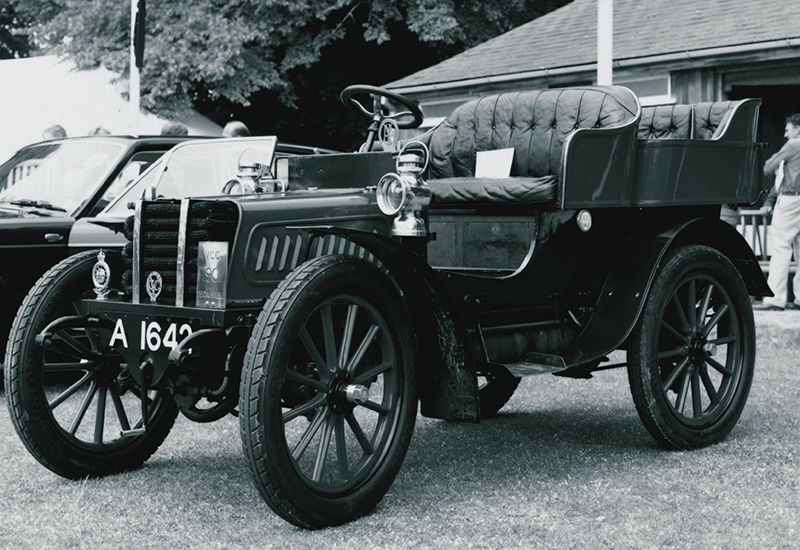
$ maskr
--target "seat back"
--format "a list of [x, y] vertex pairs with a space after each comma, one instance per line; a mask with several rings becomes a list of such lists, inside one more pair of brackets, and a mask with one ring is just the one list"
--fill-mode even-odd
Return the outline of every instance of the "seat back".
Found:
[[638, 139], [693, 139], [708, 140], [715, 139], [720, 136], [735, 106], [739, 104], [739, 101], [702, 102], [692, 105], [664, 105], [643, 107], [638, 129]]
[[477, 152], [514, 147], [515, 152], [510, 176], [530, 177], [561, 176], [563, 144], [568, 135], [578, 129], [623, 127], [637, 116], [639, 109], [635, 96], [626, 88], [611, 87], [582, 87], [501, 93], [473, 100], [458, 107], [438, 126], [417, 139], [428, 145], [431, 155], [430, 165], [431, 178], [474, 177]]

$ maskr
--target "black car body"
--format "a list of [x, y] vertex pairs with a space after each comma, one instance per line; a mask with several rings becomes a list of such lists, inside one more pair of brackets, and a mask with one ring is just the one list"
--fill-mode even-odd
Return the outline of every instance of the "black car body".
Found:
[[[690, 449], [718, 443], [732, 431], [747, 400], [755, 364], [755, 330], [750, 296], [771, 293], [751, 249], [735, 229], [718, 219], [722, 204], [750, 204], [759, 196], [754, 176], [759, 99], [642, 108], [633, 93], [623, 87], [583, 87], [502, 93], [466, 102], [434, 129], [407, 143], [392, 139], [397, 128], [419, 126], [422, 112], [406, 98], [379, 88], [360, 86], [342, 92], [346, 103], [358, 92], [372, 95], [372, 110], [356, 107], [372, 121], [361, 153], [283, 157], [274, 172], [242, 161], [244, 176], [223, 186], [228, 194], [174, 199], [159, 185], [138, 202], [125, 228], [126, 251], [90, 251], [60, 262], [33, 288], [14, 323], [6, 370], [11, 417], [25, 444], [42, 464], [66, 478], [106, 474], [140, 466], [168, 436], [178, 410], [195, 422], [213, 421], [229, 413], [238, 414], [244, 453], [261, 496], [283, 519], [308, 529], [334, 525], [368, 514], [391, 486], [410, 444], [419, 400], [423, 416], [473, 423], [500, 410], [524, 376], [548, 373], [585, 379], [603, 368], [627, 366], [634, 405], [649, 433], [666, 449]], [[486, 156], [508, 159], [502, 173], [482, 163]], [[388, 114], [381, 96], [404, 106], [407, 112]], [[609, 364], [610, 353], [625, 350], [628, 364]], [[191, 184], [194, 165], [175, 177]]]

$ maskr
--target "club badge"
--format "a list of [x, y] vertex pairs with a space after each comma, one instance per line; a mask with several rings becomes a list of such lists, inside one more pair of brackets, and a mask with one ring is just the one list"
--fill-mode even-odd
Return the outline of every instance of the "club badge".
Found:
[[92, 270], [92, 278], [96, 295], [98, 300], [103, 300], [108, 295], [111, 276], [110, 266], [105, 261], [105, 253], [101, 250], [97, 256], [97, 261]]
[[151, 300], [151, 303], [156, 303], [157, 299], [162, 292], [163, 282], [161, 274], [156, 271], [152, 271], [147, 275], [146, 282], [146, 291]]
[[378, 138], [385, 151], [394, 151], [398, 149], [399, 137], [399, 128], [397, 123], [395, 120], [386, 118], [381, 122], [378, 131]]

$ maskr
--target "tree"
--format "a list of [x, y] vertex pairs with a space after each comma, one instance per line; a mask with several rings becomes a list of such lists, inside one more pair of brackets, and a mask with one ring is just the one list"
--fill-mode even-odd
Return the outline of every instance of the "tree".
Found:
[[[260, 130], [288, 130], [295, 141], [341, 146], [342, 125], [328, 121], [336, 95], [347, 83], [383, 84], [430, 65], [568, 2], [566, 0], [363, 0], [150, 0], [147, 5], [146, 47], [142, 72], [141, 106], [159, 115], [176, 115], [194, 107], [221, 122], [232, 114], [256, 117], [263, 113], [264, 121], [247, 122]], [[103, 66], [126, 76], [129, 63], [130, 2], [116, 0], [11, 0], [19, 13], [31, 23], [27, 32], [32, 42], [45, 51], [69, 56], [82, 68]]]
[[24, 30], [27, 25], [17, 14], [14, 5], [8, 0], [0, 0], [0, 59], [10, 59], [18, 57], [24, 57], [28, 54], [30, 47], [28, 42], [28, 38]]

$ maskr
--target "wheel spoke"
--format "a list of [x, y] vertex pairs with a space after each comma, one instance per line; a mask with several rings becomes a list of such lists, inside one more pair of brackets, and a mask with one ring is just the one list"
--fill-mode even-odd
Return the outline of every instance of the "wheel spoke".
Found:
[[292, 369], [288, 369], [286, 372], [286, 379], [301, 384], [312, 387], [318, 391], [323, 392], [326, 390], [326, 384], [320, 381], [300, 373]]
[[[87, 327], [83, 327], [84, 334], [90, 345], [94, 349], [100, 349], [99, 340], [98, 336], [95, 331]], [[77, 314], [82, 316], [83, 314], [80, 307], [80, 300], [76, 302], [73, 302], [73, 306]]]
[[380, 329], [378, 326], [373, 324], [368, 330], [359, 347], [351, 359], [347, 367], [348, 372], [353, 373], [362, 359], [377, 335]]
[[381, 404], [376, 403], [372, 401], [366, 401], [361, 405], [382, 415], [387, 415], [392, 410], [387, 407]]
[[724, 315], [726, 315], [729, 310], [729, 306], [726, 304], [722, 304], [722, 306], [717, 310], [713, 316], [702, 330], [702, 333], [704, 337], [708, 335], [715, 326], [717, 325]]
[[103, 432], [105, 424], [106, 386], [99, 386], [97, 394], [97, 402], [95, 423], [94, 440], [95, 443], [100, 444], [103, 442]]
[[130, 429], [129, 421], [118, 391], [112, 384], [108, 389], [120, 424], [121, 429], [126, 431]]
[[705, 357], [704, 361], [721, 373], [726, 376], [733, 376], [733, 371], [729, 369], [710, 357]]
[[92, 376], [93, 373], [87, 372], [84, 376], [50, 402], [48, 402], [48, 406], [53, 410], [87, 384]]
[[331, 438], [335, 422], [335, 418], [328, 414], [328, 418], [325, 420], [323, 432], [318, 446], [314, 469], [312, 475], [312, 480], [318, 482], [321, 480], [324, 470]]
[[694, 418], [701, 418], [703, 415], [703, 408], [700, 389], [700, 377], [696, 368], [691, 377], [692, 404], [693, 408]]
[[330, 305], [326, 305], [321, 308], [320, 312], [322, 321], [324, 346], [326, 355], [325, 359], [331, 370], [337, 370], [342, 366], [337, 364], [337, 359], [335, 337], [332, 309]]
[[352, 412], [346, 415], [346, 420], [363, 451], [367, 455], [372, 455], [374, 452], [374, 448], [371, 442], [361, 428]]
[[92, 380], [90, 386], [70, 427], [68, 431], [70, 434], [74, 435], [83, 419], [94, 396], [98, 388], [96, 381]]
[[299, 460], [302, 456], [316, 434], [330, 413], [330, 409], [326, 408], [323, 410], [319, 411], [292, 452], [292, 455], [295, 460]]
[[687, 356], [687, 348], [685, 345], [669, 350], [663, 351], [658, 354], [658, 360], [676, 357], [681, 356]]
[[668, 333], [669, 332], [677, 338], [687, 343], [688, 343], [689, 339], [687, 335], [681, 333], [664, 320], [662, 320], [661, 326], [667, 329]]
[[673, 370], [670, 374], [667, 379], [663, 384], [663, 389], [666, 393], [674, 383], [689, 363], [690, 361], [688, 357], [685, 357], [679, 364], [675, 366]]
[[385, 361], [367, 371], [363, 373], [353, 377], [354, 383], [357, 384], [365, 385], [374, 378], [385, 372], [389, 370], [393, 367], [392, 363]]
[[710, 340], [707, 341], [718, 346], [731, 343], [737, 341], [737, 336], [733, 335], [726, 336]]
[[697, 316], [696, 280], [692, 279], [688, 284], [687, 292], [688, 292], [687, 306], [688, 321], [692, 331], [697, 328]]
[[[76, 353], [75, 357], [80, 358], [88, 358], [96, 356], [95, 352], [88, 348], [74, 337], [62, 330], [55, 332], [53, 337], [57, 337], [71, 348]], [[56, 350], [60, 353], [64, 353], [66, 355], [70, 355], [66, 351]]]
[[688, 320], [686, 314], [683, 307], [680, 302], [677, 294], [672, 296], [671, 302], [675, 309], [678, 315], [680, 321], [682, 325], [684, 332], [689, 332], [691, 329], [691, 325]]
[[64, 372], [85, 371], [93, 369], [95, 365], [95, 361], [81, 361], [79, 362], [61, 362], [45, 363], [42, 370], [47, 373], [58, 372]]
[[342, 367], [347, 364], [347, 358], [349, 357], [356, 317], [357, 317], [359, 307], [355, 304], [348, 304], [347, 312], [338, 361], [339, 366]]
[[300, 405], [283, 414], [283, 420], [285, 424], [296, 418], [318, 407], [327, 400], [327, 396], [324, 394], [318, 394], [307, 402]]
[[313, 362], [319, 372], [321, 377], [326, 377], [332, 371], [320, 354], [310, 335], [305, 327], [304, 327], [300, 334], [300, 340]]
[[677, 397], [676, 402], [675, 408], [677, 412], [681, 413], [683, 410], [685, 405], [690, 382], [691, 376], [689, 372], [684, 372], [680, 389]]
[[709, 307], [714, 288], [714, 284], [709, 284], [704, 294], [703, 298], [698, 315], [697, 319], [698, 325], [702, 324], [708, 312]]
[[703, 367], [699, 369], [699, 374], [710, 400], [712, 405], [714, 405], [720, 402], [719, 396], [707, 371], [707, 369], [704, 365]]
[[347, 457], [347, 451], [345, 438], [344, 419], [342, 416], [337, 416], [335, 420], [335, 428], [336, 448], [338, 472], [341, 479], [347, 479], [349, 475], [349, 471]]

